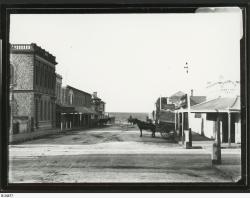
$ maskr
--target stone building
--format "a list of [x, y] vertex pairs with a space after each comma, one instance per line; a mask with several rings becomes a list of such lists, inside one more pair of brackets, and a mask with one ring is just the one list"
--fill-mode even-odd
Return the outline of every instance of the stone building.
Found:
[[43, 129], [51, 129], [55, 127], [55, 105], [56, 99], [55, 92], [56, 78], [55, 67], [57, 63], [55, 56], [33, 43], [31, 44], [10, 44], [10, 66], [11, 78], [10, 82], [11, 94], [11, 107], [13, 131], [14, 134], [31, 132]]

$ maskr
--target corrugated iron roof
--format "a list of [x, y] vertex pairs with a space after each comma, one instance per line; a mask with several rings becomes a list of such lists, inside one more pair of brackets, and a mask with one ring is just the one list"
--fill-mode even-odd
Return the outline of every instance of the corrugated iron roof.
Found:
[[237, 96], [237, 97], [234, 103], [231, 107], [232, 110], [240, 110], [241, 109], [240, 96]]
[[206, 101], [206, 96], [190, 96], [190, 104], [191, 106], [202, 103], [202, 102]]
[[236, 97], [220, 97], [212, 100], [206, 101], [202, 103], [192, 106], [191, 107], [191, 111], [202, 111], [206, 112], [207, 111], [211, 112], [212, 111], [216, 112], [232, 110], [240, 111], [240, 97], [238, 96]]

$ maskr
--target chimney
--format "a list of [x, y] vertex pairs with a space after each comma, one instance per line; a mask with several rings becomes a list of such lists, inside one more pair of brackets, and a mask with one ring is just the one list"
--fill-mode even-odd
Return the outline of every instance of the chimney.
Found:
[[193, 96], [193, 92], [194, 92], [192, 88], [191, 90], [191, 96]]
[[96, 98], [97, 96], [97, 92], [93, 92], [93, 97]]

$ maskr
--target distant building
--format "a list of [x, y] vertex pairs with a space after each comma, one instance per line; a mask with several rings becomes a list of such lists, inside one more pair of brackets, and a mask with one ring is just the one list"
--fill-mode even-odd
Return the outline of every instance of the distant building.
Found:
[[105, 102], [101, 100], [102, 99], [97, 96], [97, 92], [94, 92], [92, 95], [92, 102], [93, 108], [97, 113], [98, 119], [104, 118], [105, 116]]
[[220, 97], [232, 97], [239, 96], [240, 94], [240, 82], [238, 81], [234, 81], [228, 80], [226, 81], [219, 81], [214, 83], [208, 82], [207, 85], [206, 89], [206, 93], [208, 100]]
[[62, 98], [61, 94], [62, 96], [61, 90], [62, 92], [62, 76], [56, 73], [56, 89], [55, 87], [56, 91], [55, 90], [56, 94], [56, 104], [59, 104], [60, 106], [61, 102], [61, 96]]
[[11, 104], [12, 114], [13, 134], [27, 133], [43, 129], [51, 129], [55, 127], [55, 109], [56, 95], [55, 91], [56, 79], [55, 67], [57, 63], [55, 56], [33, 43], [31, 44], [10, 44], [10, 52], [11, 90]]

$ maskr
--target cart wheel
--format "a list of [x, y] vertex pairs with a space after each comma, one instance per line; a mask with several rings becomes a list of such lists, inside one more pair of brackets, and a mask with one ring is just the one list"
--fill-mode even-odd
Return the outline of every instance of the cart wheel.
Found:
[[160, 133], [162, 138], [167, 139], [169, 138], [169, 133], [166, 131], [161, 131]]

